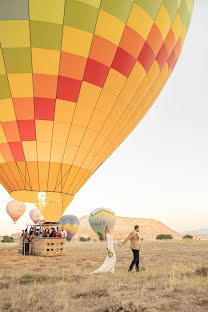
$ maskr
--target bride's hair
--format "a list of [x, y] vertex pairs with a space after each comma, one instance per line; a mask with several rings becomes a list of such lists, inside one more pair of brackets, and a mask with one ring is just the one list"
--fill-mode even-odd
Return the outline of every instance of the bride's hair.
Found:
[[106, 226], [105, 229], [105, 236], [104, 237], [106, 241], [106, 237], [107, 233], [111, 232], [110, 231], [110, 230], [109, 226]]

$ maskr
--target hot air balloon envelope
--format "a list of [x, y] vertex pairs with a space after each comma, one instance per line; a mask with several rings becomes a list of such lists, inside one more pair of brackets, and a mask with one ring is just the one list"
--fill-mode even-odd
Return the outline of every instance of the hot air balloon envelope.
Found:
[[102, 234], [103, 237], [104, 235], [106, 225], [107, 226], [109, 226], [111, 231], [114, 228], [116, 220], [116, 217], [113, 211], [109, 209], [105, 208], [98, 208], [94, 210], [93, 210], [90, 215], [89, 218], [89, 222], [92, 229], [95, 233], [99, 235]]
[[69, 241], [71, 240], [76, 233], [78, 229], [80, 223], [78, 218], [76, 216], [72, 215], [65, 215], [63, 216], [62, 216], [59, 222], [60, 222], [59, 228], [60, 230], [63, 225], [65, 231], [67, 232], [67, 237], [65, 238]]
[[25, 203], [15, 200], [10, 201], [7, 205], [6, 208], [8, 214], [12, 219], [14, 222], [15, 224], [16, 222], [24, 213], [26, 209], [26, 207]]
[[38, 210], [40, 209], [34, 208], [30, 210], [29, 215], [32, 221], [36, 224], [39, 223], [37, 222], [43, 219], [43, 217], [40, 211]]
[[40, 211], [43, 216], [45, 221], [51, 221], [55, 222], [58, 221], [64, 212], [65, 210], [71, 202], [73, 198], [74, 197], [62, 195], [62, 200], [57, 200], [49, 202], [43, 201], [35, 204], [36, 206]]
[[[55, 214], [55, 220], [59, 220], [66, 207], [66, 202], [70, 203], [77, 192], [96, 170], [128, 136], [138, 124], [154, 103], [172, 72], [180, 55], [191, 19], [194, 0], [92, 0], [6, 0], [0, 2], [0, 174], [0, 182], [15, 199], [27, 202], [38, 203], [39, 193], [45, 193], [45, 201], [49, 208], [48, 216]], [[55, 207], [49, 203], [56, 202], [61, 203]]]

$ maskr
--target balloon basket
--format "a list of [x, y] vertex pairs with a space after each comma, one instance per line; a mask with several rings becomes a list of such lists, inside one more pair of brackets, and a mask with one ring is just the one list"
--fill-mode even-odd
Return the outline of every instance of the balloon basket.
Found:
[[65, 251], [66, 238], [52, 238], [48, 237], [46, 238], [34, 238], [31, 243], [31, 255], [37, 256], [50, 257], [60, 256], [64, 255]]
[[[51, 257], [62, 256], [65, 254], [66, 238], [64, 237], [41, 237], [40, 233], [49, 227], [53, 227], [57, 230], [59, 223], [55, 222], [45, 222], [45, 223], [28, 226], [28, 233], [33, 230], [33, 233], [38, 232], [39, 234], [35, 236], [34, 237], [32, 233], [29, 241], [24, 241], [29, 245], [29, 251], [26, 253], [29, 255], [39, 256], [46, 257]], [[20, 243], [18, 248], [18, 252], [23, 254], [24, 256], [25, 254], [25, 246], [23, 240], [24, 239], [20, 239]], [[27, 251], [28, 249], [28, 245], [27, 246]]]

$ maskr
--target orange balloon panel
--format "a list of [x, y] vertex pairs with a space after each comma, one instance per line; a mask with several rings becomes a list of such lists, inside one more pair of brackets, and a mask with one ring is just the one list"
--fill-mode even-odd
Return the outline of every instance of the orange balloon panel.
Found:
[[92, 0], [13, 0], [12, 4], [8, 1], [0, 2], [0, 40], [1, 44], [0, 55], [0, 182], [15, 199], [36, 203], [42, 191], [45, 195], [45, 219], [58, 220], [77, 192], [95, 171], [128, 136], [152, 106], [172, 72], [180, 55], [191, 19], [194, 0]]

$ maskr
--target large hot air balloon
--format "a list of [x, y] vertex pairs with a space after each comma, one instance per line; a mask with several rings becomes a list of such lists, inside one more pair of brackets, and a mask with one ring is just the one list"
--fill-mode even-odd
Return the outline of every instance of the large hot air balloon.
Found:
[[59, 228], [60, 230], [63, 225], [65, 231], [67, 232], [67, 240], [70, 241], [76, 233], [78, 229], [80, 223], [78, 218], [76, 216], [72, 215], [64, 215], [64, 217], [63, 215], [59, 221], [60, 223]]
[[37, 222], [43, 219], [43, 217], [40, 211], [38, 210], [40, 209], [34, 208], [30, 210], [29, 215], [32, 221], [36, 224], [39, 223]]
[[13, 200], [9, 202], [6, 207], [6, 210], [9, 216], [11, 217], [15, 224], [16, 224], [16, 221], [25, 213], [26, 207], [25, 203], [15, 200]]
[[[194, 4], [194, 0], [70, 0], [11, 0], [0, 2], [0, 175], [0, 182], [14, 199], [29, 202], [38, 203], [39, 193], [44, 193], [48, 216], [44, 212], [45, 219], [58, 220], [74, 196], [95, 171], [128, 136], [148, 111], [157, 98], [177, 63], [190, 23]], [[59, 202], [59, 205], [50, 205], [55, 202]]]
[[101, 234], [103, 238], [104, 237], [105, 227], [107, 226], [111, 227], [110, 228], [111, 231], [113, 229], [115, 225], [116, 219], [115, 213], [111, 210], [106, 208], [98, 208], [94, 210], [93, 210], [89, 216], [89, 222], [91, 227], [94, 232], [100, 236]]
[[52, 221], [50, 220], [57, 221], [58, 221], [60, 217], [68, 206], [72, 200], [72, 198], [68, 196], [62, 196], [62, 200], [56, 200], [49, 202], [48, 202], [44, 199], [46, 196], [46, 195], [45, 192], [39, 192], [39, 195], [44, 195], [45, 197], [40, 200], [40, 196], [39, 198], [39, 202], [35, 204], [37, 205], [36, 206], [40, 211], [46, 221]]

